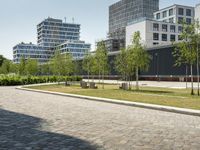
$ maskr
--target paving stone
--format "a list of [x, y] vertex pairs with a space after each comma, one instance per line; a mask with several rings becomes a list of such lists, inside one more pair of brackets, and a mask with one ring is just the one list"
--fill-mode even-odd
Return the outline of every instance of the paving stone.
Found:
[[34, 150], [77, 150], [82, 149], [93, 150], [95, 149], [102, 150], [106, 149], [111, 150], [133, 150], [152, 150], [163, 150], [200, 149], [200, 117], [172, 113], [140, 108], [131, 107], [85, 100], [81, 99], [32, 92], [17, 90], [13, 87], [0, 87], [0, 150], [13, 150], [17, 149]]

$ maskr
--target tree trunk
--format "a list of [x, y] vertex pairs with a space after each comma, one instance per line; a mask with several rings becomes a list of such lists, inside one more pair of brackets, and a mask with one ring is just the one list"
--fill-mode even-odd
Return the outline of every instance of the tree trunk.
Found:
[[191, 95], [194, 95], [194, 91], [193, 82], [193, 65], [191, 65]]
[[100, 72], [100, 68], [99, 71], [99, 85], [100, 83], [100, 79], [101, 77]]
[[188, 66], [186, 64], [186, 89], [188, 89]]
[[200, 91], [199, 87], [200, 89], [199, 84], [199, 48], [197, 43], [197, 76], [198, 88], [198, 92], [197, 90], [198, 97], [200, 95]]
[[136, 69], [136, 90], [139, 90], [139, 70], [137, 66]]
[[88, 69], [88, 84], [89, 82], [89, 77], [90, 73]]
[[103, 66], [102, 78], [102, 89], [104, 89], [104, 68]]
[[130, 74], [129, 76], [129, 80], [128, 78], [129, 82], [129, 90], [131, 90], [131, 86], [130, 79]]

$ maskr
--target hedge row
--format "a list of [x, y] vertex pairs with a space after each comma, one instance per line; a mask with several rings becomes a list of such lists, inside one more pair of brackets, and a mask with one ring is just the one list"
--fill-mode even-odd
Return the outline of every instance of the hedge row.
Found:
[[37, 84], [42, 83], [57, 82], [74, 81], [81, 81], [82, 79], [81, 77], [75, 76], [77, 77], [73, 76], [22, 76], [24, 77], [18, 76], [10, 76], [2, 75], [4, 76], [0, 76], [0, 86], [11, 86], [20, 85]]

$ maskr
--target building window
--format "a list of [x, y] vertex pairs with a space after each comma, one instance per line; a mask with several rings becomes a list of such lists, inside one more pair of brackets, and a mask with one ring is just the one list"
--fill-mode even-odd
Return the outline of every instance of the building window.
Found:
[[184, 20], [183, 17], [178, 17], [178, 23], [181, 24], [182, 24]]
[[167, 23], [169, 21], [166, 19], [162, 21], [165, 22]]
[[168, 31], [167, 28], [168, 28], [167, 24], [163, 24], [162, 26], [162, 30], [163, 32], [167, 32]]
[[156, 15], [156, 19], [160, 19], [160, 13], [159, 13], [157, 14]]
[[180, 34], [183, 30], [183, 27], [181, 26], [178, 27], [178, 31]]
[[162, 13], [163, 17], [163, 18], [167, 17], [167, 11], [165, 11]]
[[176, 41], [176, 35], [170, 35], [170, 41], [172, 42]]
[[153, 33], [153, 40], [159, 40], [159, 33]]
[[158, 42], [154, 42], [153, 45], [159, 45], [159, 43]]
[[187, 24], [191, 24], [192, 21], [191, 18], [186, 18], [186, 22]]
[[159, 24], [155, 23], [153, 25], [153, 31], [159, 31]]
[[174, 18], [169, 18], [169, 23], [174, 23]]
[[169, 12], [169, 16], [172, 16], [174, 14], [173, 9], [170, 9]]
[[192, 14], [192, 13], [191, 9], [186, 9], [186, 16], [191, 16]]
[[162, 34], [162, 41], [167, 41], [167, 34]]
[[170, 32], [171, 32], [175, 33], [176, 31], [176, 26], [175, 25], [171, 25], [170, 28]]
[[182, 8], [178, 8], [178, 15], [184, 15], [184, 9]]

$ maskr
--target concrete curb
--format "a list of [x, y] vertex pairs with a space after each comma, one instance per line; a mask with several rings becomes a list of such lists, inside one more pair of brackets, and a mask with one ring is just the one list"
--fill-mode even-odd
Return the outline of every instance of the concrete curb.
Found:
[[168, 112], [183, 114], [188, 115], [196, 116], [200, 116], [200, 111], [198, 110], [187, 109], [174, 107], [158, 105], [150, 104], [140, 103], [136, 102], [132, 102], [120, 100], [115, 99], [101, 98], [88, 96], [84, 96], [80, 95], [70, 94], [55, 92], [40, 90], [24, 88], [29, 86], [23, 86], [25, 87], [19, 86], [21, 87], [16, 87], [16, 89], [21, 90], [29, 91], [33, 92], [37, 92], [42, 93], [56, 95], [68, 97], [78, 98], [83, 99], [96, 101], [100, 102], [104, 102], [109, 103], [121, 105], [130, 106], [143, 108], [156, 110]]

